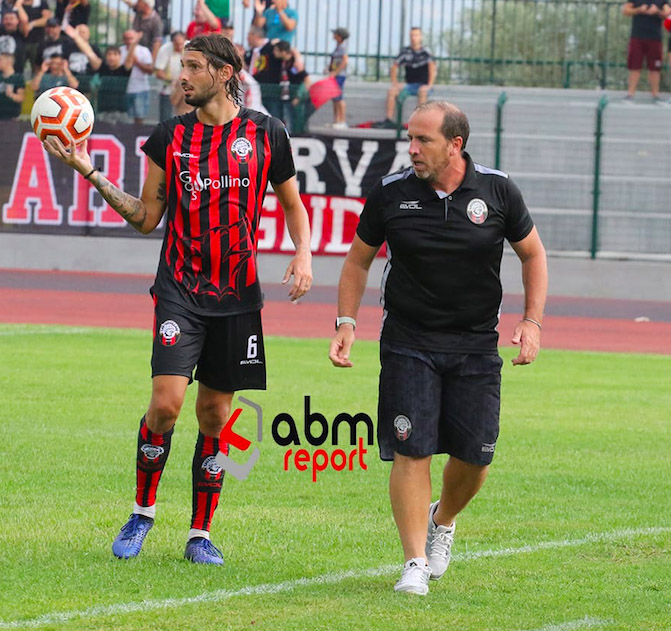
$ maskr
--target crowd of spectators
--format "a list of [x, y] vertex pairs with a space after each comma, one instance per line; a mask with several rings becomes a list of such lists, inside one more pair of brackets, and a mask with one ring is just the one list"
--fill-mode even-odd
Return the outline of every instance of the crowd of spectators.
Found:
[[[190, 111], [179, 82], [182, 51], [186, 41], [202, 34], [221, 33], [235, 43], [244, 62], [241, 83], [244, 104], [280, 118], [290, 131], [301, 133], [313, 108], [310, 99], [311, 80], [301, 54], [294, 45], [299, 14], [286, 0], [196, 0], [191, 21], [184, 31], [166, 32], [167, 0], [123, 0], [133, 11], [131, 28], [124, 32], [120, 45], [108, 45], [102, 50], [92, 42], [90, 29], [91, 5], [88, 0], [0, 0], [1, 21], [0, 34], [0, 118], [15, 118], [30, 109], [24, 99], [34, 99], [49, 88], [66, 85], [79, 89], [92, 100], [99, 120], [142, 123], [148, 118], [152, 85], [158, 85], [159, 116], [161, 120]], [[332, 30], [335, 44], [325, 75], [334, 85], [333, 100], [334, 128], [346, 127], [346, 111], [343, 96], [348, 64], [347, 42], [349, 34], [348, 28], [340, 27]], [[246, 48], [236, 40], [233, 24], [229, 17], [231, 1], [237, 1], [254, 11], [246, 36]], [[397, 62], [394, 69], [403, 64], [403, 60]]]

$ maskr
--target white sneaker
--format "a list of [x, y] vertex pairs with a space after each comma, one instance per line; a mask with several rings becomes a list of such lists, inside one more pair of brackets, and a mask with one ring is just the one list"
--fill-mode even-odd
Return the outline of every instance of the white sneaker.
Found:
[[412, 593], [425, 596], [428, 592], [428, 587], [431, 570], [424, 558], [419, 557], [408, 560], [404, 566], [401, 577], [394, 587], [394, 591]]
[[331, 126], [335, 129], [347, 129], [348, 127], [347, 123], [345, 122], [336, 122]]
[[456, 522], [450, 526], [438, 525], [434, 523], [433, 517], [437, 509], [439, 502], [437, 501], [430, 505], [428, 521], [427, 539], [425, 551], [429, 566], [431, 570], [431, 579], [436, 580], [440, 579], [447, 569], [451, 556], [451, 550], [456, 526]]

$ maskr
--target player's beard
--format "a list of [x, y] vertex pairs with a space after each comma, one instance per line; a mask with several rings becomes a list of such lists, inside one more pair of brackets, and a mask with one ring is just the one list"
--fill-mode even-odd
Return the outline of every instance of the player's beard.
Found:
[[190, 95], [185, 95], [185, 102], [189, 105], [196, 107], [203, 107], [206, 105], [215, 97], [219, 90], [215, 85], [208, 90], [204, 93], [197, 94], [193, 93]]

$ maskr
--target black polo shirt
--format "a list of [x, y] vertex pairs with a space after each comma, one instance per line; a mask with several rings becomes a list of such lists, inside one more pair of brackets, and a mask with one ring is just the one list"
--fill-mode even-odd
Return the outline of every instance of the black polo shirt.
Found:
[[356, 233], [368, 245], [376, 247], [386, 241], [388, 261], [383, 276], [381, 301], [385, 310], [381, 340], [414, 348], [444, 352], [486, 354], [497, 352], [498, 334], [496, 329], [502, 296], [500, 269], [504, 240], [515, 242], [522, 240], [532, 231], [533, 223], [519, 190], [506, 174], [474, 163], [465, 151], [467, 165], [465, 177], [460, 186], [449, 195], [435, 190], [426, 182], [416, 177], [411, 167], [382, 178], [368, 196]]
[[[660, 15], [654, 15], [636, 14], [632, 18], [631, 38], [662, 41], [662, 26], [663, 20]], [[668, 3], [666, 0], [629, 0], [628, 4], [632, 4], [636, 8], [647, 5], [655, 5], [662, 11]]]

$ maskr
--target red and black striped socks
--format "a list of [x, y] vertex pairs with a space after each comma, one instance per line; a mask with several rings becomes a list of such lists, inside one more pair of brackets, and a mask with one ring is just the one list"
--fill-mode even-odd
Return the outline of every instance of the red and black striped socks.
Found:
[[165, 466], [170, 450], [173, 429], [163, 434], [159, 434], [149, 431], [144, 415], [141, 420], [138, 438], [137, 460], [136, 467], [136, 498], [134, 512], [151, 518], [155, 517], [156, 494], [161, 475]]
[[[206, 436], [199, 432], [192, 464], [192, 473], [193, 495], [191, 529], [189, 533], [189, 539], [196, 537], [203, 537], [209, 539], [209, 531], [212, 518], [218, 503], [222, 487], [224, 471], [216, 462], [215, 458], [220, 448], [219, 438]], [[222, 451], [227, 454], [229, 445], [222, 443]]]

